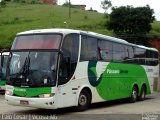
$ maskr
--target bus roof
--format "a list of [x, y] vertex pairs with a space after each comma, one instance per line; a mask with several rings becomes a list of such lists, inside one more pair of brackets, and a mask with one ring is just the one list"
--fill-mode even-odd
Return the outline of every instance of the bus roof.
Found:
[[21, 32], [16, 35], [34, 34], [47, 33], [61, 33], [65, 34], [72, 33], [84, 34], [88, 35], [92, 36], [91, 35], [95, 37], [99, 37], [107, 39], [112, 39], [114, 41], [128, 43], [127, 41], [113, 37], [105, 35], [99, 34], [94, 32], [86, 31], [77, 30], [69, 29], [36, 29], [38, 30], [33, 30]]
[[60, 28], [54, 28], [56, 29], [53, 28], [51, 29], [39, 29], [26, 31], [18, 33], [17, 35], [22, 35], [31, 34], [35, 34], [48, 33], [61, 33], [65, 34], [72, 33], [80, 33], [80, 31], [79, 30], [67, 29], [60, 29], [62, 28], [58, 29]]
[[92, 36], [103, 39], [107, 39], [107, 40], [120, 43], [133, 46], [138, 47], [144, 49], [152, 50], [153, 51], [157, 51], [157, 52], [159, 51], [155, 48], [146, 47], [141, 45], [138, 45], [130, 43], [125, 40], [109, 36], [101, 34], [99, 34], [94, 32], [86, 31], [78, 30], [68, 29], [56, 28], [53, 28], [49, 29], [39, 29], [26, 31], [18, 33], [17, 32], [17, 36], [20, 35], [34, 34], [49, 33], [60, 33], [65, 34], [74, 33], [87, 35]]

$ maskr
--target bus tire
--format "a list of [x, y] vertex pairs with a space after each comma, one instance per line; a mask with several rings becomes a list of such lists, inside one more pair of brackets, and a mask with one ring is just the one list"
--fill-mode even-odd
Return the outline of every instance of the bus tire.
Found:
[[91, 103], [91, 96], [88, 90], [84, 89], [85, 90], [82, 90], [80, 94], [78, 99], [78, 103], [77, 110], [79, 111], [83, 111], [87, 109]]
[[130, 96], [129, 101], [132, 103], [136, 102], [138, 94], [138, 89], [135, 85], [132, 89], [131, 95]]
[[141, 92], [139, 98], [138, 96], [138, 100], [143, 101], [145, 100], [146, 94], [146, 87], [143, 85], [141, 89]]

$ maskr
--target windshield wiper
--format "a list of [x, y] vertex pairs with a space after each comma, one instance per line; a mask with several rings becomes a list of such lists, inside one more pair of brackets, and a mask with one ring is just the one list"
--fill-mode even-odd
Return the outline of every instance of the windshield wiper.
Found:
[[30, 62], [30, 57], [29, 56], [26, 58], [23, 68], [24, 66], [23, 71], [22, 73], [25, 74], [23, 76], [27, 77], [29, 74]]

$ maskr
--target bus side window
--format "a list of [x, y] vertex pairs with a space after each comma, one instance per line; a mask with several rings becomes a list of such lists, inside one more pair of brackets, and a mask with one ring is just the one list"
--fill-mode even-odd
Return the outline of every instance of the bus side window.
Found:
[[141, 48], [135, 47], [135, 55], [134, 53], [135, 62], [136, 64], [140, 64], [145, 65], [146, 63], [145, 59], [146, 57], [146, 50]]
[[125, 56], [126, 58], [126, 53], [124, 52], [125, 50], [125, 46], [122, 44], [117, 43], [113, 43], [113, 61], [116, 62], [124, 62]]
[[61, 85], [67, 83], [69, 79], [70, 73], [70, 58], [69, 57], [67, 58], [62, 58], [61, 63], [60, 61], [59, 75], [59, 83], [58, 81], [59, 85]]
[[92, 37], [82, 35], [84, 36], [82, 36], [81, 45], [81, 51], [80, 60], [82, 61], [97, 60], [98, 55], [97, 52], [98, 54], [97, 50], [98, 52], [97, 47], [97, 39]]
[[112, 61], [112, 42], [103, 40], [98, 40], [98, 48], [99, 60], [111, 62], [109, 61]]
[[130, 64], [134, 63], [134, 50], [132, 46], [128, 46], [127, 45], [123, 46], [125, 47], [125, 52], [124, 50], [125, 56], [125, 57], [123, 61], [125, 63], [129, 63]]
[[146, 65], [153, 66], [159, 65], [158, 64], [158, 52], [147, 50], [146, 53]]

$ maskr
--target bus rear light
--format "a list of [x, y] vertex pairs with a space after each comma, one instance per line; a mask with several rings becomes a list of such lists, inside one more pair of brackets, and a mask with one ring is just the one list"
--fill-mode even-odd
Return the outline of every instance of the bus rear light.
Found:
[[44, 94], [38, 96], [41, 98], [47, 98], [52, 97], [56, 94], [54, 93], [50, 93], [52, 94]]

